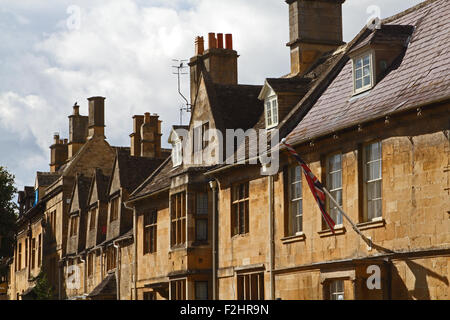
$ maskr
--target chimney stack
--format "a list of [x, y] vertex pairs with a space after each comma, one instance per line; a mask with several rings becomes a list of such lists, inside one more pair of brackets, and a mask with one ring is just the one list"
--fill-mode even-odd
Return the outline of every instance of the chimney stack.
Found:
[[145, 113], [144, 118], [144, 122], [141, 127], [141, 156], [144, 157], [157, 158], [161, 158], [161, 122], [157, 114], [151, 115], [149, 113]]
[[50, 147], [51, 154], [50, 155], [51, 160], [50, 167], [50, 172], [57, 172], [62, 165], [67, 161], [68, 155], [68, 148], [67, 139], [61, 140], [59, 134], [60, 133], [55, 133], [53, 137], [53, 143]]
[[233, 50], [233, 42], [231, 34], [225, 34], [225, 48], [224, 45], [224, 34], [222, 33], [217, 34], [217, 38], [215, 33], [208, 33], [208, 49], [203, 51], [204, 46], [203, 37], [197, 37], [195, 41], [196, 53], [195, 51], [196, 56], [190, 59], [189, 66], [190, 66], [191, 82], [191, 103], [194, 103], [198, 87], [198, 81], [201, 73], [200, 70], [200, 64], [204, 64], [206, 70], [214, 83], [228, 85], [234, 85], [238, 83], [238, 71], [237, 64], [238, 56], [237, 52]]
[[79, 112], [79, 107], [76, 102], [73, 108], [73, 114], [69, 116], [69, 133], [68, 156], [69, 159], [73, 158], [86, 141], [88, 134], [88, 126], [89, 116], [81, 116]]
[[92, 139], [94, 137], [101, 137], [105, 138], [104, 131], [105, 126], [104, 123], [104, 105], [105, 97], [92, 97], [88, 98], [89, 104], [89, 124], [88, 131], [89, 139]]
[[291, 55], [291, 76], [300, 75], [304, 74], [323, 53], [333, 50], [344, 44], [342, 32], [342, 5], [346, 0], [285, 0], [289, 7], [290, 42], [286, 45], [290, 47]]
[[137, 115], [133, 116], [133, 132], [130, 136], [131, 140], [131, 153], [130, 151], [131, 156], [141, 156], [141, 129], [142, 125], [144, 122], [144, 116], [142, 115]]

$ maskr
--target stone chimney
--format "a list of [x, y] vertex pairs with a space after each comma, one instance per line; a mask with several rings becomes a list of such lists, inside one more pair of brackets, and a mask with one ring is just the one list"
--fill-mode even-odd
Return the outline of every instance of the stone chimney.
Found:
[[160, 122], [158, 114], [150, 115], [150, 113], [145, 113], [144, 118], [144, 122], [141, 127], [141, 156], [144, 157], [157, 158], [161, 158], [161, 120]]
[[291, 76], [304, 74], [323, 53], [333, 50], [343, 44], [342, 25], [342, 5], [346, 0], [285, 0], [289, 5], [289, 18], [290, 40], [288, 44], [291, 52]]
[[216, 35], [215, 33], [208, 33], [208, 49], [204, 51], [204, 41], [203, 37], [197, 37], [195, 41], [195, 46], [196, 50], [195, 55], [189, 62], [191, 79], [191, 103], [193, 104], [197, 94], [198, 82], [200, 75], [199, 65], [202, 61], [213, 82], [219, 84], [231, 85], [238, 83], [238, 68], [237, 64], [238, 56], [237, 52], [233, 50], [233, 39], [231, 34], [226, 34], [224, 39], [224, 34], [220, 33]]
[[144, 122], [144, 116], [142, 115], [136, 115], [134, 116], [133, 117], [133, 131], [130, 135], [131, 141], [131, 150], [130, 152], [131, 156], [141, 156], [141, 128]]
[[88, 134], [88, 126], [89, 116], [81, 116], [79, 112], [79, 107], [76, 103], [73, 107], [73, 114], [69, 116], [69, 133], [68, 156], [69, 160], [74, 157], [82, 146], [86, 142]]
[[88, 98], [89, 104], [89, 123], [88, 132], [89, 140], [96, 136], [105, 138], [104, 131], [105, 126], [104, 123], [104, 105], [105, 97], [92, 97]]
[[67, 161], [68, 157], [68, 146], [67, 139], [61, 140], [60, 139], [59, 133], [55, 133], [54, 135], [54, 139], [53, 143], [50, 147], [51, 153], [50, 155], [51, 159], [50, 168], [50, 172], [57, 172], [62, 165]]

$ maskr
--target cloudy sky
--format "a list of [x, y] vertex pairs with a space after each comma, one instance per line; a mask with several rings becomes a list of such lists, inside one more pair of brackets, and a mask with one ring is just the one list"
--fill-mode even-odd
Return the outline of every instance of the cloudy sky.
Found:
[[[164, 142], [171, 125], [179, 123], [179, 111], [182, 101], [177, 94], [177, 79], [172, 73], [172, 59], [187, 59], [193, 56], [195, 35], [204, 35], [206, 40], [208, 32], [233, 33], [235, 49], [239, 52], [239, 83], [262, 84], [265, 78], [281, 76], [289, 72], [289, 50], [285, 45], [288, 41], [288, 5], [282, 0], [107, 0], [0, 0], [0, 166], [5, 166], [15, 175], [18, 188], [34, 184], [35, 171], [49, 171], [49, 146], [54, 132], [59, 132], [64, 139], [68, 136], [68, 117], [76, 100], [81, 107], [81, 113], [87, 114], [87, 97], [102, 95], [106, 97], [106, 136], [112, 145], [128, 146], [132, 125], [131, 115], [147, 112], [158, 113], [163, 121]], [[421, 2], [421, 0], [347, 0], [343, 7], [344, 40], [349, 41], [358, 33], [371, 15], [378, 12], [382, 18], [390, 16]], [[183, 83], [188, 85], [188, 76], [184, 76]], [[376, 5], [380, 10], [372, 10]], [[188, 95], [186, 85], [184, 91]]]

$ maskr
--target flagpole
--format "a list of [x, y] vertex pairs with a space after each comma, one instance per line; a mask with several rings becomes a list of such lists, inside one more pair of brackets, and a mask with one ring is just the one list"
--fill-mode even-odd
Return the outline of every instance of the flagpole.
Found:
[[354, 223], [347, 215], [343, 210], [339, 204], [334, 198], [328, 190], [324, 187], [323, 188], [323, 189], [326, 194], [333, 203], [338, 209], [340, 212], [346, 219], [351, 225], [354, 231], [360, 235], [363, 239], [364, 241], [370, 245], [372, 245], [372, 241], [369, 239], [364, 235], [362, 233], [359, 229]]

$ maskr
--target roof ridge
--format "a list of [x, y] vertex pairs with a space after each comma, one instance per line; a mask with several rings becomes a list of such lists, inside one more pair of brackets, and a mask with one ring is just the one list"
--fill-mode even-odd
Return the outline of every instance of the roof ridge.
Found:
[[382, 23], [389, 23], [402, 17], [408, 14], [424, 7], [434, 2], [440, 1], [442, 0], [427, 0], [425, 1], [420, 3], [403, 11], [392, 16], [381, 20]]

